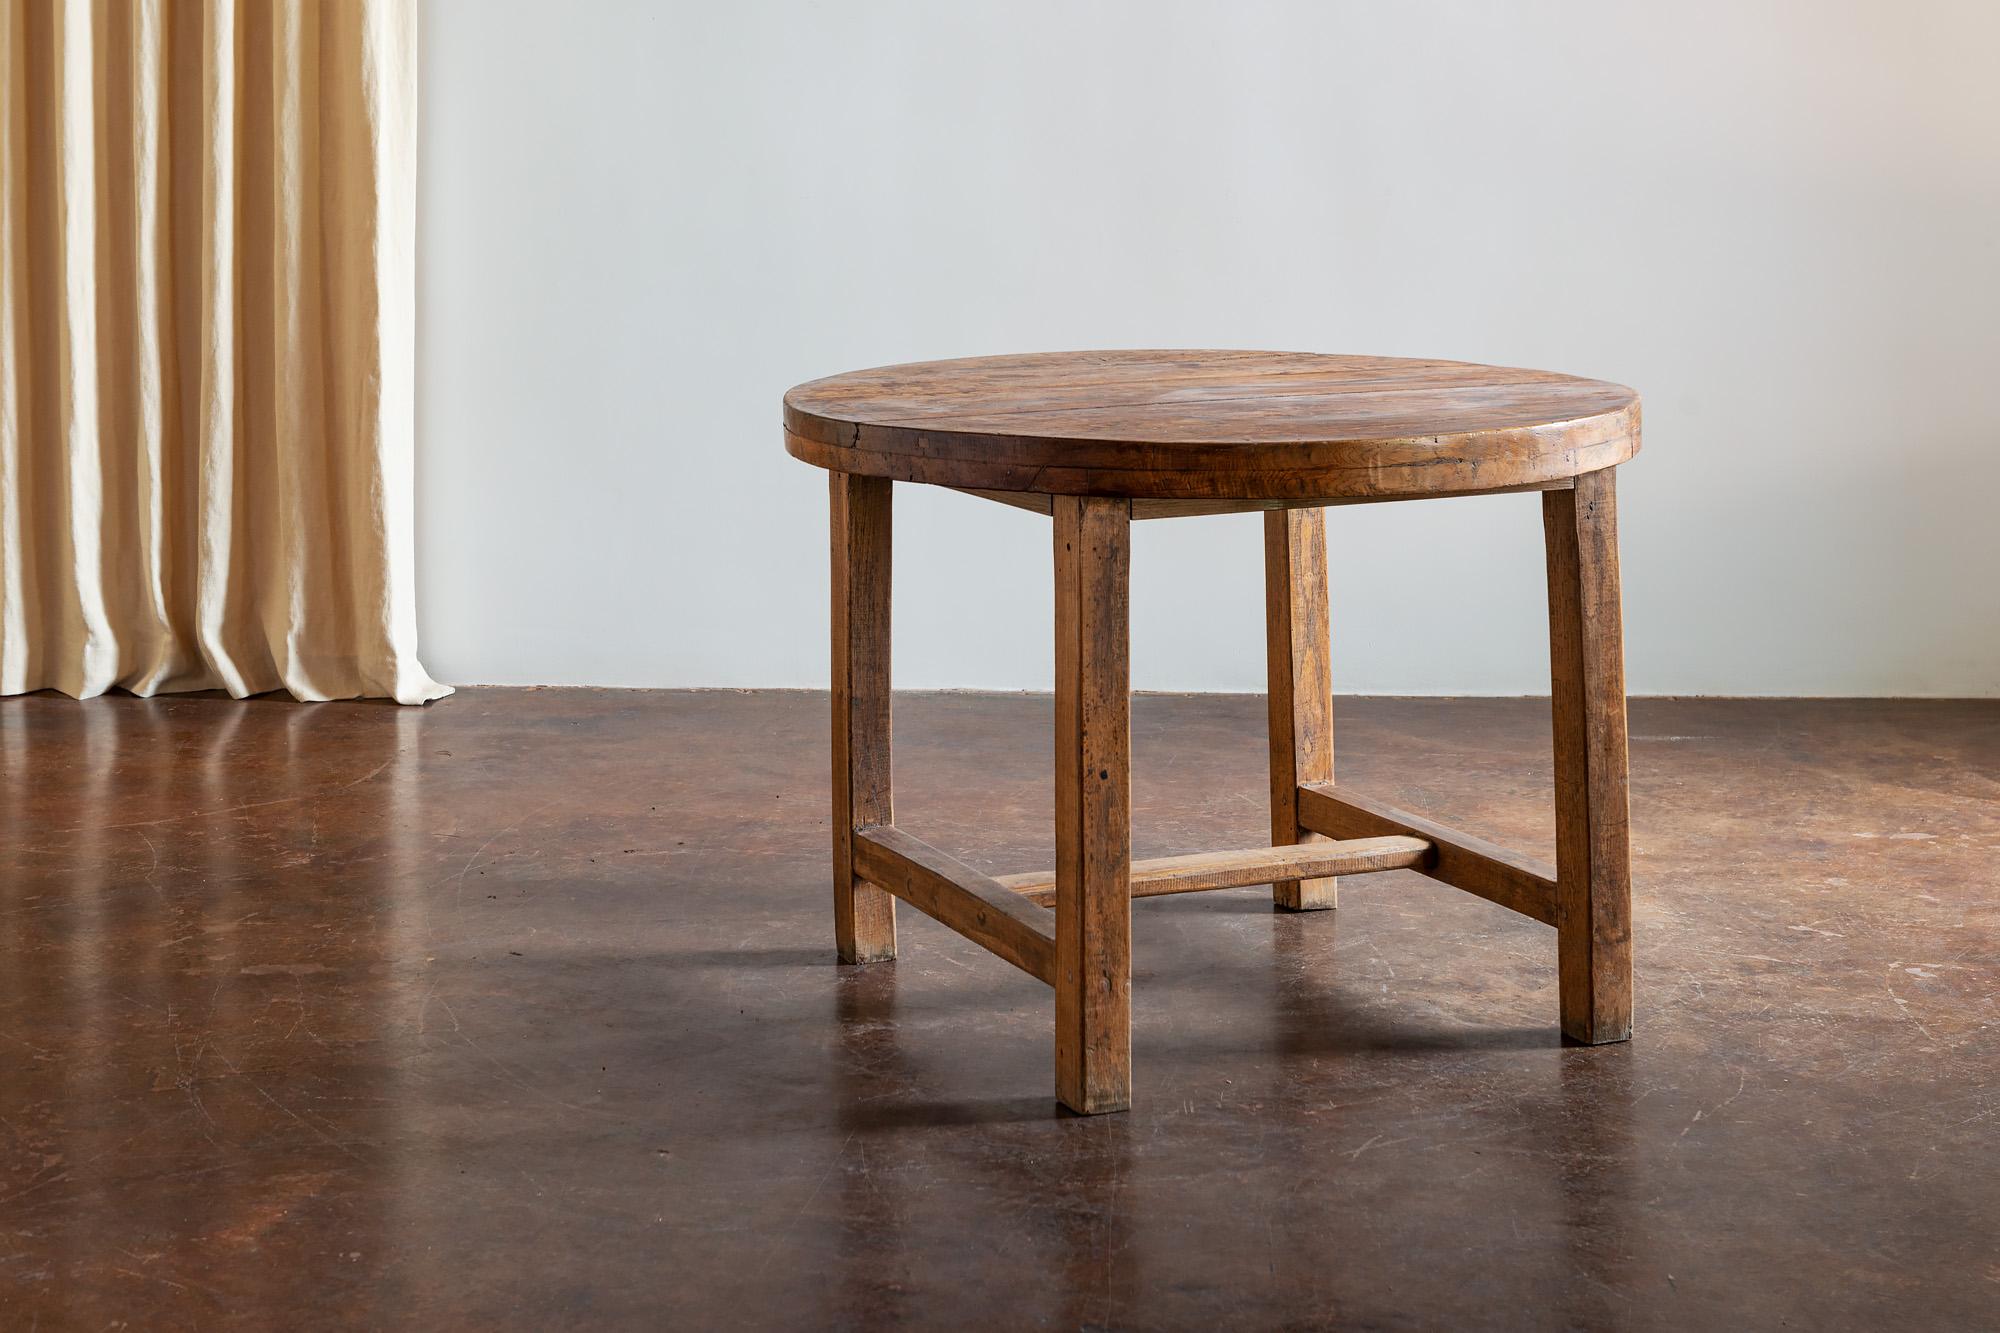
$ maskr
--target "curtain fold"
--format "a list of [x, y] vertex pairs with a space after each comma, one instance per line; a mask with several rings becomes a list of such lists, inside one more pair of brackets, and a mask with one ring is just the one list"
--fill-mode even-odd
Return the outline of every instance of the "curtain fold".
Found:
[[49, 688], [85, 698], [118, 686], [139, 694], [219, 688], [238, 696], [283, 688], [302, 700], [381, 695], [416, 704], [447, 694], [417, 662], [414, 596], [414, 386], [415, 0], [0, 0], [0, 695]]

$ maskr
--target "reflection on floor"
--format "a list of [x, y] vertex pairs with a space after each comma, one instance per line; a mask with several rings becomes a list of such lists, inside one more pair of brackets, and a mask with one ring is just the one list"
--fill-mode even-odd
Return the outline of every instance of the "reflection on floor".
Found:
[[[1633, 706], [1639, 1036], [1629, 1046], [1563, 1049], [1556, 1031], [1552, 931], [1404, 871], [1348, 881], [1338, 914], [1275, 916], [1258, 888], [1148, 901], [1135, 907], [1135, 1111], [1088, 1121], [1055, 1114], [1048, 991], [905, 908], [900, 961], [856, 971], [831, 962], [823, 696], [473, 689], [427, 709], [206, 699], [0, 700], [0, 1321], [11, 1327], [370, 1326], [1373, 1326], [1988, 1327], [2000, 1302], [2000, 912], [2000, 704], [1646, 701]], [[1533, 701], [1340, 700], [1342, 781], [1540, 855], [1550, 850], [1546, 706]], [[898, 700], [898, 817], [914, 832], [996, 874], [1049, 863], [1048, 700], [947, 694]], [[1265, 829], [1260, 699], [1144, 696], [1135, 704], [1136, 850], [1146, 856], [1257, 843]]]

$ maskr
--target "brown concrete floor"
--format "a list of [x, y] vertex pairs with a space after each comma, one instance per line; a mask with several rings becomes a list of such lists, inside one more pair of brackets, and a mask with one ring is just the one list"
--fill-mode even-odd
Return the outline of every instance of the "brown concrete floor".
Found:
[[[475, 689], [425, 710], [206, 698], [0, 701], [0, 1327], [387, 1327], [1992, 1327], [2000, 1313], [2000, 913], [2000, 703], [1642, 702], [1633, 707], [1639, 1033], [1628, 1046], [1564, 1049], [1556, 1034], [1553, 932], [1405, 871], [1347, 881], [1339, 914], [1273, 915], [1263, 889], [1145, 901], [1135, 909], [1135, 1111], [1088, 1121], [1057, 1115], [1052, 1099], [1051, 998], [1038, 984], [905, 908], [900, 962], [836, 969], [829, 949], [823, 696]], [[1546, 855], [1546, 706], [1534, 701], [1341, 700], [1343, 781]], [[1050, 854], [1046, 698], [916, 695], [899, 701], [899, 808], [905, 826], [993, 871], [1036, 867]], [[1258, 842], [1264, 823], [1260, 699], [1146, 696], [1135, 705], [1136, 840], [1142, 856]]]

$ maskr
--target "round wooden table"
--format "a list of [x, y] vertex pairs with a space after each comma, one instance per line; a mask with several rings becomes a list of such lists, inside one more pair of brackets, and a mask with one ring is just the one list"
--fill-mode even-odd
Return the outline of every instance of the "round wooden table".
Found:
[[[1280, 910], [1333, 908], [1337, 875], [1412, 868], [1556, 928], [1561, 1028], [1566, 1039], [1595, 1045], [1631, 1035], [1631, 971], [1627, 774], [1614, 472], [1639, 449], [1639, 398], [1620, 385], [1544, 372], [1427, 360], [1237, 351], [1112, 351], [971, 358], [863, 370], [797, 386], [783, 400], [786, 449], [831, 473], [835, 933], [841, 960], [856, 964], [895, 956], [894, 899], [912, 904], [1055, 988], [1057, 1096], [1070, 1109], [1091, 1114], [1130, 1106], [1130, 899], [1271, 882]], [[1324, 522], [1326, 505], [1540, 490], [1548, 569], [1557, 836], [1554, 867], [1334, 784]], [[891, 800], [889, 663], [891, 482], [943, 485], [1053, 516], [1056, 590], [1056, 867], [991, 878], [895, 827]], [[1130, 859], [1128, 577], [1132, 520], [1264, 509], [1273, 846], [1136, 862]]]

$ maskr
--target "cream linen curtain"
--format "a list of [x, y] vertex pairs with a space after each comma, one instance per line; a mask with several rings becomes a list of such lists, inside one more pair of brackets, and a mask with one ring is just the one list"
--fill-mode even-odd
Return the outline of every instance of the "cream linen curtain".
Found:
[[444, 694], [415, 657], [413, 504], [415, 0], [0, 0], [0, 695], [51, 687], [82, 698], [119, 686], [140, 694], [221, 687], [236, 696], [283, 688], [302, 700], [377, 695], [417, 704]]

